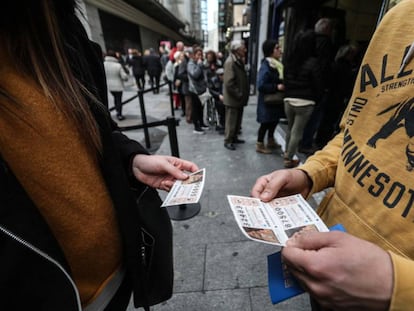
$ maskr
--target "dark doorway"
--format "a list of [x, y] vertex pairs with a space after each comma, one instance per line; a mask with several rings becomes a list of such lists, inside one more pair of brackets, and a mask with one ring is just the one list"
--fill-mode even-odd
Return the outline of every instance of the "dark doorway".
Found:
[[137, 49], [142, 52], [142, 48], [140, 34], [140, 30], [138, 25], [131, 23], [113, 15], [103, 11], [99, 9], [99, 14], [101, 22], [104, 39], [107, 49], [111, 49], [116, 51], [120, 51], [122, 54], [126, 54], [128, 48], [133, 48]]

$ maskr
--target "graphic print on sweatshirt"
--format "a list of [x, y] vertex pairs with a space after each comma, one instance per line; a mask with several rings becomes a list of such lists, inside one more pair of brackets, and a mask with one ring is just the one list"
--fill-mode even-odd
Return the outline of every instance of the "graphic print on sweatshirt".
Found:
[[339, 175], [340, 182], [349, 182], [349, 178], [353, 179], [356, 183], [351, 183], [349, 187], [360, 187], [368, 196], [378, 199], [386, 210], [414, 223], [414, 187], [411, 180], [414, 169], [414, 57], [407, 57], [414, 48], [410, 45], [404, 47], [399, 51], [393, 51], [391, 56], [387, 53], [379, 55], [374, 54], [369, 57], [370, 62], [363, 63], [355, 85], [354, 92], [343, 120], [345, 126], [343, 134], [343, 141], [340, 155], [341, 159], [341, 173], [345, 171], [345, 175]]
[[[376, 99], [369, 95], [371, 104], [377, 100], [381, 94], [398, 91], [400, 89], [412, 88], [414, 82], [412, 66], [407, 66], [413, 58], [414, 54], [414, 43], [407, 46], [401, 54], [400, 62], [391, 62], [387, 53], [382, 56], [379, 68], [373, 67], [368, 63], [362, 65], [360, 69], [359, 90], [361, 96], [369, 89], [377, 90]], [[385, 140], [399, 129], [405, 130], [405, 138], [404, 151], [406, 158], [406, 171], [412, 171], [414, 167], [414, 99], [410, 93], [410, 96], [395, 102], [390, 102], [388, 107], [376, 113], [376, 117], [383, 117], [387, 116], [387, 121], [382, 121], [378, 129], [366, 142], [368, 146], [375, 149], [379, 140]], [[348, 114], [347, 125], [352, 125], [354, 120], [362, 110], [368, 102], [368, 98], [356, 97]], [[397, 69], [395, 64], [401, 64]], [[390, 62], [394, 64], [391, 68]]]
[[412, 171], [414, 167], [414, 97], [409, 100], [400, 102], [385, 109], [376, 115], [379, 116], [388, 113], [392, 114], [387, 122], [368, 140], [367, 145], [373, 148], [376, 148], [376, 144], [379, 139], [385, 139], [388, 137], [398, 129], [404, 127], [407, 135], [407, 142], [405, 151], [407, 158], [407, 164], [406, 168], [408, 171]]

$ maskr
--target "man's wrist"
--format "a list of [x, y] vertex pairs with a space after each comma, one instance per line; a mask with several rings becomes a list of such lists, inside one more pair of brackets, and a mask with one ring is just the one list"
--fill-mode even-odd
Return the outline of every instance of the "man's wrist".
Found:
[[313, 182], [311, 178], [305, 170], [301, 169], [297, 169], [297, 170], [302, 172], [304, 174], [302, 174], [306, 185], [307, 191], [306, 197], [307, 196], [312, 192], [311, 191], [313, 187]]

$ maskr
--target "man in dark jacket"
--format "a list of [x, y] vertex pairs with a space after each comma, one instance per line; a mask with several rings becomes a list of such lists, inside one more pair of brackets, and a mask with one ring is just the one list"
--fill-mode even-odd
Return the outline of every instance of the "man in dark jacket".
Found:
[[149, 53], [149, 55], [144, 55], [143, 60], [146, 69], [150, 79], [150, 84], [154, 94], [158, 94], [159, 93], [159, 89], [160, 79], [162, 71], [162, 66], [160, 56], [155, 52], [153, 48], [150, 48]]
[[128, 65], [132, 68], [132, 72], [136, 81], [137, 86], [139, 90], [143, 90], [145, 87], [145, 67], [143, 61], [143, 57], [141, 53], [136, 49], [129, 49], [128, 52], [129, 53], [127, 61], [126, 61]]
[[301, 143], [300, 151], [306, 154], [311, 154], [320, 147], [313, 146], [315, 133], [316, 133], [318, 129], [328, 103], [329, 86], [332, 78], [331, 67], [333, 63], [335, 54], [334, 48], [331, 37], [333, 29], [332, 20], [328, 18], [321, 18], [316, 23], [313, 30], [310, 30], [315, 37], [315, 50], [319, 66], [321, 68], [323, 89], [324, 88], [323, 94], [317, 103], [313, 112], [305, 128]]
[[224, 64], [224, 84], [223, 91], [225, 110], [226, 123], [225, 132], [224, 147], [230, 150], [235, 150], [236, 148], [234, 144], [243, 143], [245, 141], [238, 138], [238, 133], [241, 128], [242, 118], [244, 106], [248, 105], [249, 91], [248, 77], [245, 68], [246, 49], [243, 41], [239, 40], [235, 40], [231, 42], [231, 52]]

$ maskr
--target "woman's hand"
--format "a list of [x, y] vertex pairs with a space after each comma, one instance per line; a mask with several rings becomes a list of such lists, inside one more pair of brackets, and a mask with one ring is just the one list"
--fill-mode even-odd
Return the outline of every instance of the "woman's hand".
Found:
[[197, 165], [189, 161], [183, 160], [179, 158], [171, 156], [151, 155], [138, 154], [133, 158], [132, 169], [134, 176], [140, 181], [152, 187], [162, 190], [169, 191], [176, 180], [184, 180], [188, 178], [188, 174], [184, 172], [194, 172], [199, 169]]

